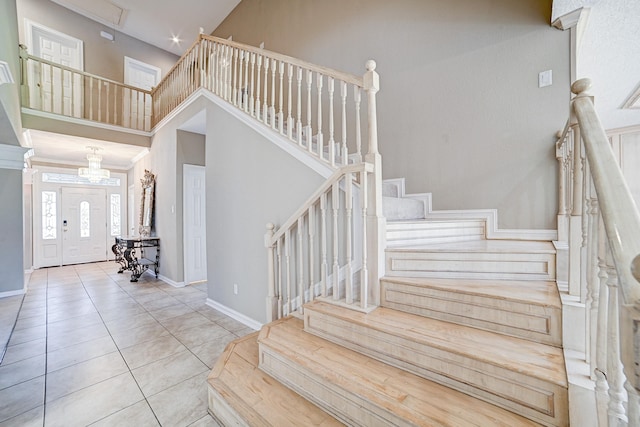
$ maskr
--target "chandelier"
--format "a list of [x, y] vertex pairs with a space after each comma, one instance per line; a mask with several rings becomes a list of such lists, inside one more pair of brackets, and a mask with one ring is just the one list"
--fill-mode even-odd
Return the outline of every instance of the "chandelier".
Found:
[[78, 176], [84, 178], [88, 179], [92, 183], [97, 183], [104, 179], [108, 179], [110, 176], [110, 171], [106, 169], [101, 169], [102, 156], [96, 153], [102, 148], [91, 146], [86, 148], [92, 151], [92, 153], [87, 154], [88, 168], [83, 167], [78, 169]]

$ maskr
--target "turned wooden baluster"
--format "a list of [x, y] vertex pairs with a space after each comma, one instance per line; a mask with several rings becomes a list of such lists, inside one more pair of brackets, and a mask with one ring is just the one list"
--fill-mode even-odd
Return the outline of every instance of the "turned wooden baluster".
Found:
[[[257, 86], [255, 105], [255, 115], [258, 120], [261, 120], [260, 112], [261, 108], [260, 96], [261, 88], [261, 71], [260, 73], [263, 58], [262, 55], [258, 55], [257, 60], [257, 81], [256, 88]], [[269, 58], [265, 58], [265, 62], [269, 62]], [[263, 114], [267, 113], [263, 109]], [[265, 82], [266, 85], [266, 79]]]
[[304, 217], [300, 216], [297, 221], [297, 234], [298, 240], [297, 249], [298, 253], [297, 262], [298, 282], [299, 306], [299, 310], [300, 314], [304, 314], [303, 306], [305, 302], [305, 294], [304, 271], [303, 246], [303, 218]]
[[303, 146], [302, 137], [302, 68], [297, 66], [297, 118], [296, 127], [297, 141], [299, 146], [301, 147]]
[[335, 83], [333, 77], [328, 77], [328, 86], [329, 108], [329, 140], [328, 142], [329, 148], [328, 152], [330, 165], [335, 167], [336, 162], [335, 160], [336, 154], [335, 150], [334, 133], [334, 108], [333, 108]]
[[274, 58], [272, 61], [271, 67], [271, 101], [269, 110], [271, 118], [271, 125], [272, 129], [276, 129], [276, 113], [275, 115], [276, 107], [276, 68], [277, 62]]
[[243, 66], [245, 55], [244, 51], [240, 50], [239, 52], [238, 83], [238, 91], [237, 93], [238, 97], [237, 101], [237, 105], [242, 109], [244, 108], [243, 103], [244, 90], [243, 87]]
[[321, 293], [322, 297], [327, 297], [327, 275], [328, 271], [327, 248], [327, 225], [326, 227], [327, 193], [322, 193], [320, 200], [321, 222]]
[[245, 52], [244, 76], [243, 99], [244, 112], [249, 113], [249, 92], [248, 94], [249, 86], [249, 72], [250, 52]]
[[609, 304], [609, 299], [607, 283], [607, 256], [606, 237], [603, 224], [599, 220], [598, 233], [598, 271], [599, 291], [597, 320], [596, 331], [597, 329], [596, 340], [595, 368], [592, 372], [592, 377], [595, 381], [596, 402], [596, 406], [598, 418], [598, 425], [603, 426], [607, 425], [608, 386], [607, 381], [607, 324], [608, 317], [607, 312]]
[[307, 148], [309, 152], [312, 152], [312, 101], [311, 96], [312, 94], [311, 90], [312, 84], [312, 74], [313, 74], [311, 70], [306, 70], [307, 74], [306, 78], [307, 88], [307, 123], [306, 130]]
[[288, 110], [287, 121], [287, 137], [291, 140], [294, 138], [292, 133], [293, 129], [292, 106], [292, 86], [293, 74], [294, 68], [292, 64], [288, 64], [287, 67], [288, 73], [287, 71], [288, 81], [288, 101], [287, 106]]
[[587, 286], [587, 296], [585, 305], [586, 311], [586, 339], [585, 343], [586, 355], [586, 362], [590, 364], [590, 371], [593, 372], [596, 368], [595, 356], [596, 352], [597, 321], [599, 296], [598, 259], [598, 243], [599, 221], [598, 204], [594, 188], [590, 185], [589, 192], [590, 197], [587, 202], [588, 210], [588, 224], [589, 228], [588, 235], [589, 240], [588, 247]]
[[354, 86], [354, 93], [355, 115], [355, 119], [356, 123], [355, 127], [356, 133], [356, 151], [357, 161], [361, 162], [363, 157], [362, 154], [362, 146], [361, 123], [361, 111], [361, 90], [359, 86]]
[[277, 242], [277, 275], [278, 297], [278, 318], [283, 317], [283, 307], [282, 296], [283, 295], [282, 276], [283, 267], [282, 260], [282, 238], [279, 238]]
[[339, 182], [335, 182], [332, 187], [332, 200], [333, 222], [333, 226], [332, 228], [333, 234], [332, 238], [333, 242], [333, 268], [332, 272], [333, 276], [333, 300], [339, 300], [339, 239], [338, 222], [340, 203], [340, 196], [339, 191], [340, 189]]
[[284, 69], [285, 64], [281, 60], [279, 63], [279, 100], [278, 123], [278, 130], [280, 134], [284, 134], [284, 124], [283, 103], [283, 93], [284, 89], [283, 85]]
[[317, 101], [317, 130], [318, 128], [317, 137], [317, 152], [320, 159], [324, 159], [324, 145], [322, 127], [322, 95], [323, 79], [323, 75], [317, 72], [317, 94], [318, 92]]
[[251, 63], [250, 92], [249, 103], [250, 113], [252, 117], [255, 117], [255, 64], [256, 54], [251, 52]]
[[607, 379], [609, 386], [609, 395], [608, 418], [610, 426], [625, 425], [627, 420], [623, 403], [624, 397], [624, 378], [623, 369], [620, 357], [619, 313], [618, 296], [618, 276], [612, 259], [609, 259], [607, 272], [608, 276], [607, 284], [609, 291], [609, 296], [608, 319], [607, 324], [608, 330], [607, 335], [608, 339], [607, 344]]
[[346, 82], [341, 81], [341, 103], [342, 135], [342, 154], [341, 152], [342, 160], [342, 164], [346, 166], [349, 162], [348, 161], [347, 132], [347, 115], [346, 111], [347, 89], [348, 86]]
[[368, 278], [367, 251], [368, 253], [367, 238], [368, 196], [368, 181], [367, 172], [363, 171], [361, 174], [360, 185], [361, 183], [360, 194], [361, 199], [362, 231], [362, 261], [360, 285], [360, 289], [361, 293], [360, 298], [361, 308], [366, 309], [368, 302]]
[[352, 220], [353, 198], [353, 176], [351, 172], [347, 172], [345, 176], [345, 222], [346, 254], [345, 277], [346, 301], [347, 304], [353, 304], [353, 289], [352, 252]]
[[290, 257], [290, 234], [291, 232], [289, 228], [285, 233], [284, 245], [285, 259], [285, 269], [284, 273], [287, 292], [287, 314], [291, 314], [293, 311], [293, 300], [291, 292], [291, 280]]
[[238, 107], [238, 69], [239, 53], [239, 49], [235, 48], [233, 50], [233, 75], [232, 86], [233, 90], [232, 94], [233, 104]]
[[269, 58], [265, 58], [264, 65], [264, 80], [263, 111], [263, 116], [262, 120], [265, 125], [268, 125], [268, 75], [270, 64], [271, 62]]
[[308, 221], [308, 254], [309, 276], [309, 289], [308, 300], [312, 302], [315, 297], [314, 278], [315, 269], [314, 268], [315, 262], [314, 255], [314, 245], [316, 224], [315, 223], [315, 205], [311, 205], [307, 211]]

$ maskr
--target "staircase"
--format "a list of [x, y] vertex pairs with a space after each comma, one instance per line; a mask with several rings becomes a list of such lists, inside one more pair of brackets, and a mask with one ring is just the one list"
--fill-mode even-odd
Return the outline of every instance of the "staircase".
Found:
[[225, 425], [332, 425], [337, 422], [355, 426], [568, 426], [568, 386], [562, 349], [560, 300], [555, 283], [555, 250], [550, 242], [504, 240], [485, 240], [485, 220], [460, 218], [430, 220], [426, 218], [423, 201], [402, 197], [402, 192], [383, 186], [387, 227], [386, 275], [381, 282], [381, 306], [367, 314], [320, 299], [305, 304], [303, 318], [289, 316], [264, 326], [262, 330], [229, 346], [209, 377], [209, 404], [212, 414]]

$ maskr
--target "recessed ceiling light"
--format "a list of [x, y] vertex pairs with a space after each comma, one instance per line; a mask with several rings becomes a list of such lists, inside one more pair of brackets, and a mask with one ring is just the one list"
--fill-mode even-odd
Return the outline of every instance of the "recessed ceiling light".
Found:
[[173, 43], [178, 44], [180, 43], [180, 39], [177, 37], [179, 36], [173, 35], [171, 39]]

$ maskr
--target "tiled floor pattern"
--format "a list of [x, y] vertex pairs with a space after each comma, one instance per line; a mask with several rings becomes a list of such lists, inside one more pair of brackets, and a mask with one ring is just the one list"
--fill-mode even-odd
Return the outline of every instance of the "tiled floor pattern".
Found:
[[[206, 378], [215, 361], [229, 342], [252, 331], [240, 323], [205, 305], [207, 284], [176, 289], [146, 273], [137, 283], [130, 283], [128, 274], [118, 274], [115, 263], [96, 263], [34, 270], [3, 361], [0, 365], [0, 426], [173, 426], [217, 426], [207, 412]], [[10, 322], [1, 315], [0, 322]]]

